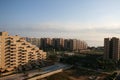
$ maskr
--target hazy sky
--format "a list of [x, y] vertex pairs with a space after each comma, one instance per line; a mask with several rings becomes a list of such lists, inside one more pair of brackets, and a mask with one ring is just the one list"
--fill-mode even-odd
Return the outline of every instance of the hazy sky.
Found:
[[111, 37], [113, 36], [120, 37], [120, 0], [0, 0], [0, 30], [2, 31], [4, 30], [9, 32], [11, 36], [17, 34], [21, 36], [36, 37], [57, 37], [70, 38], [74, 38], [84, 40], [88, 42], [88, 45], [93, 46], [99, 46], [103, 45], [103, 41], [104, 37]]

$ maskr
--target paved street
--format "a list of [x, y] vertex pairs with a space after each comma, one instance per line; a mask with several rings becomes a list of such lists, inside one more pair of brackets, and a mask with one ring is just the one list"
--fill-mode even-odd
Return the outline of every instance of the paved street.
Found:
[[[33, 75], [42, 74], [40, 75], [50, 72], [61, 69], [64, 69], [70, 66], [68, 65], [57, 63], [57, 64], [50, 66], [42, 68], [39, 70], [28, 71], [27, 74], [28, 72], [28, 77], [35, 76]], [[25, 74], [21, 73], [19, 74], [15, 74], [4, 77], [0, 78], [0, 80], [22, 80], [26, 77], [22, 75], [24, 75]]]

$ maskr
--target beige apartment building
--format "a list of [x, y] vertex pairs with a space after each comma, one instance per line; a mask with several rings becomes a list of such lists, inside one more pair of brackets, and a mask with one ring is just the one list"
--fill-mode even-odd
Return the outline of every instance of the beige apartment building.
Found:
[[77, 51], [82, 50], [86, 50], [88, 46], [86, 42], [84, 41], [79, 40], [75, 39], [65, 39], [64, 42], [64, 48], [68, 50]]
[[26, 41], [32, 44], [38, 46], [36, 47], [40, 47], [41, 43], [40, 44], [41, 40], [40, 38], [35, 38], [23, 37]]
[[110, 59], [119, 60], [120, 58], [120, 42], [119, 38], [114, 37], [112, 38], [105, 38], [104, 41], [104, 59]]
[[25, 39], [21, 37], [16, 35], [17, 36], [10, 36], [9, 37], [8, 32], [0, 32], [0, 69], [5, 70], [11, 71], [12, 70], [16, 67], [19, 67], [17, 66], [28, 64], [30, 62], [35, 62], [46, 59], [46, 52], [44, 52], [35, 46], [26, 41]]

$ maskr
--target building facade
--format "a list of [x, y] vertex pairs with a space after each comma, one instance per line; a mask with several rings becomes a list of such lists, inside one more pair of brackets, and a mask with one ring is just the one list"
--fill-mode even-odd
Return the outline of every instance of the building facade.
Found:
[[75, 39], [65, 39], [64, 44], [64, 48], [67, 50], [73, 51], [86, 50], [88, 46], [86, 42], [84, 41], [79, 40]]
[[48, 50], [46, 49], [52, 46], [51, 42], [52, 44], [52, 40], [49, 38], [41, 38], [40, 44], [41, 42], [40, 48], [46, 50]]
[[71, 51], [75, 51], [77, 48], [77, 40], [75, 39], [70, 39], [70, 49]]
[[69, 39], [65, 39], [64, 42], [64, 49], [66, 50], [70, 50], [70, 40]]
[[64, 48], [64, 39], [62, 38], [53, 38], [52, 40], [52, 44], [53, 48], [56, 48], [54, 49], [60, 50]]
[[41, 50], [39, 50], [39, 48], [33, 45], [28, 42], [23, 38], [19, 36], [15, 35], [17, 36], [9, 36], [7, 32], [0, 32], [0, 69], [5, 70], [11, 71], [12, 70], [16, 67], [20, 67], [19, 66], [34, 62], [34, 63], [38, 63], [36, 62], [46, 59], [46, 52], [44, 52]]
[[104, 59], [110, 59], [119, 60], [120, 58], [120, 39], [115, 37], [111, 38], [105, 38], [104, 41]]
[[83, 41], [76, 39], [71, 39], [57, 38], [27, 38], [29, 37], [25, 38], [26, 40], [27, 41], [34, 45], [35, 45], [41, 49], [46, 51], [54, 49], [55, 50], [62, 50], [75, 51], [86, 50], [88, 47], [87, 43], [84, 41]]
[[34, 38], [24, 37], [25, 40], [33, 45], [35, 45], [39, 48], [41, 44], [41, 39], [39, 38]]

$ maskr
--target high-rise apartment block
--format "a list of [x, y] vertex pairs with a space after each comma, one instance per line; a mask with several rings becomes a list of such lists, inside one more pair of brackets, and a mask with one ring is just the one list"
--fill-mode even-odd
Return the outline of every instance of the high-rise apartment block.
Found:
[[82, 50], [86, 50], [88, 46], [86, 42], [84, 41], [79, 40], [75, 39], [65, 39], [64, 42], [64, 48], [67, 50], [75, 51], [78, 50], [76, 51]]
[[52, 47], [51, 46], [51, 44], [52, 42], [50, 38], [41, 38], [40, 44], [41, 42], [40, 48], [46, 50], [46, 48]]
[[62, 38], [53, 38], [52, 40], [52, 44], [53, 48], [56, 48], [54, 49], [60, 50], [64, 48], [64, 39]]
[[120, 39], [115, 37], [111, 38], [105, 38], [104, 41], [104, 59], [110, 59], [119, 60], [120, 58]]
[[75, 39], [70, 39], [70, 50], [75, 51], [77, 48], [77, 40]]
[[27, 64], [32, 63], [39, 63], [37, 62], [45, 59], [46, 59], [46, 52], [44, 52], [35, 46], [26, 41], [25, 39], [21, 37], [16, 35], [17, 36], [9, 36], [7, 32], [0, 32], [0, 68], [3, 70], [9, 70], [9, 71], [14, 69], [16, 67]]
[[70, 43], [69, 39], [65, 39], [64, 42], [64, 49], [66, 50], [70, 50]]
[[49, 50], [51, 49], [60, 50], [68, 50], [73, 51], [86, 50], [88, 46], [86, 42], [84, 41], [79, 40], [75, 39], [70, 39], [56, 38], [25, 38], [26, 40], [27, 41], [34, 45], [36, 45], [41, 49], [46, 50], [50, 49]]
[[33, 45], [37, 45], [35, 46], [40, 47], [41, 43], [40, 39], [41, 40], [40, 38], [34, 38], [24, 37], [25, 40]]

